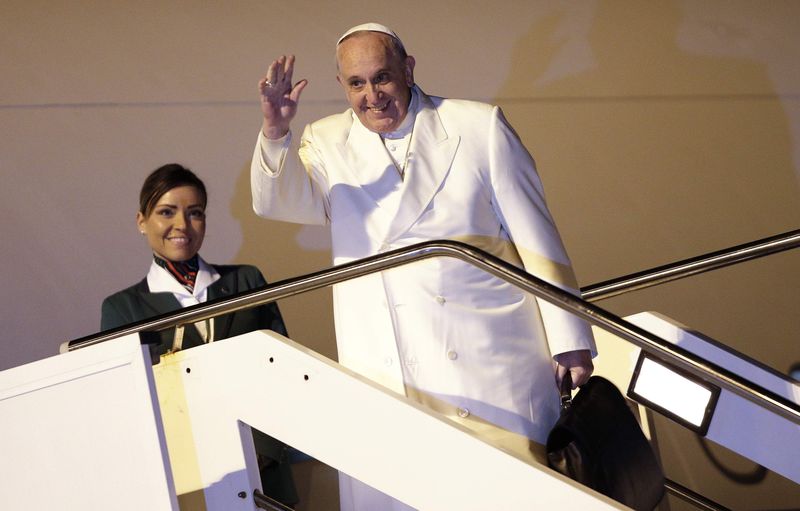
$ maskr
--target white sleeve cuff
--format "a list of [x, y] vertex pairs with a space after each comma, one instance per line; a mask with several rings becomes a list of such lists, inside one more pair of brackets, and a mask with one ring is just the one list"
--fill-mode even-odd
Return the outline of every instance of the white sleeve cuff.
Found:
[[263, 171], [269, 175], [275, 176], [279, 174], [284, 164], [287, 153], [291, 144], [291, 130], [288, 133], [279, 139], [269, 139], [264, 136], [263, 132], [260, 132], [259, 140], [260, 146], [261, 166]]

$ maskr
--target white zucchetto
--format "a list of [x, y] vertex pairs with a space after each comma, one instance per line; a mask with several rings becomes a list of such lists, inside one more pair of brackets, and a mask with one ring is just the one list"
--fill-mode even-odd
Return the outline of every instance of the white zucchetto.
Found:
[[372, 23], [366, 23], [355, 26], [346, 31], [337, 41], [336, 46], [337, 46], [346, 38], [355, 32], [364, 31], [380, 32], [388, 35], [395, 39], [400, 45], [400, 46], [404, 48], [403, 43], [395, 32], [387, 27], [381, 24], [370, 22]]

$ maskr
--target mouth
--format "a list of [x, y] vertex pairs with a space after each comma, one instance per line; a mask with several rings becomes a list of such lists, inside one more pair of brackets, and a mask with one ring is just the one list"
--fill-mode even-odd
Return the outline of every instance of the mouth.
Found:
[[389, 107], [391, 103], [387, 101], [385, 104], [377, 106], [368, 106], [367, 105], [366, 110], [372, 113], [382, 113], [386, 111]]
[[169, 237], [171, 238], [167, 238], [167, 241], [177, 246], [181, 247], [189, 245], [190, 241], [191, 241], [190, 238], [186, 237]]

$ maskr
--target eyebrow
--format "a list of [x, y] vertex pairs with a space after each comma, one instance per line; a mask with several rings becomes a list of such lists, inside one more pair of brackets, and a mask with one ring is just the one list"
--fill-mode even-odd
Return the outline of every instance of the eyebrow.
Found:
[[[162, 203], [160, 204], [156, 204], [153, 208], [165, 207], [173, 209], [178, 209], [178, 206], [173, 204], [168, 204]], [[199, 208], [204, 209], [204, 207], [202, 203], [198, 203], [196, 204], [191, 204], [186, 208], [188, 209], [195, 208]]]
[[[382, 73], [389, 73], [391, 72], [390, 68], [382, 68], [378, 70], [371, 76], [375, 76]], [[346, 78], [345, 81], [350, 82], [354, 80], [362, 79], [362, 77], [358, 75], [350, 75], [352, 76]]]

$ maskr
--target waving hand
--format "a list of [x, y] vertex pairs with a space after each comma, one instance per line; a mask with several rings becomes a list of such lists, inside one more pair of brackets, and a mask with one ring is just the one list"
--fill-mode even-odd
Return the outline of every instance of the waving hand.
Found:
[[283, 137], [289, 130], [291, 121], [296, 115], [300, 95], [308, 82], [304, 78], [292, 86], [292, 77], [294, 68], [295, 56], [281, 56], [270, 64], [265, 77], [259, 81], [259, 85], [261, 108], [264, 118], [262, 128], [264, 135], [270, 139], [277, 139]]

